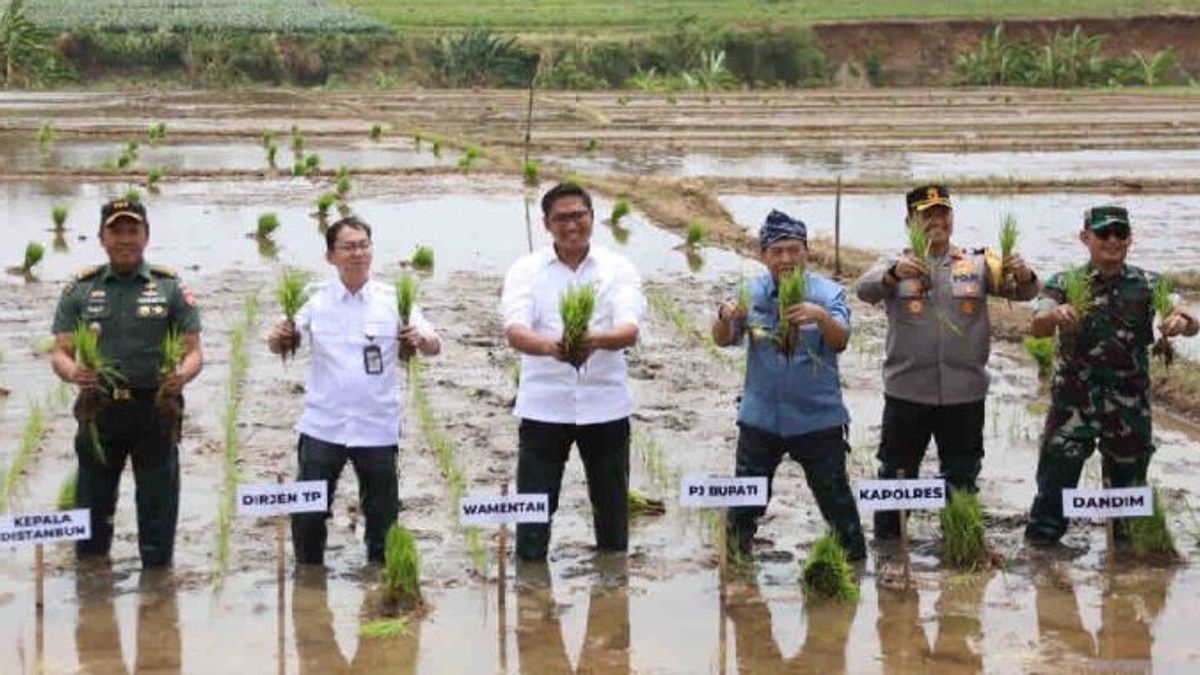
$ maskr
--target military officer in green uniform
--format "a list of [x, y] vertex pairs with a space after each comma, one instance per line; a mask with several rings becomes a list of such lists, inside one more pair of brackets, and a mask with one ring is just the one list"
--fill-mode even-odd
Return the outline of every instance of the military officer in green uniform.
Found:
[[[1063, 515], [1062, 489], [1077, 487], [1083, 465], [1098, 443], [1102, 458], [1102, 473], [1113, 488], [1145, 484], [1148, 465], [1152, 454], [1149, 347], [1154, 342], [1152, 292], [1157, 276], [1125, 262], [1132, 236], [1127, 209], [1109, 205], [1086, 210], [1080, 239], [1089, 251], [1089, 262], [1080, 270], [1090, 287], [1091, 302], [1083, 316], [1066, 301], [1067, 272], [1054, 275], [1044, 286], [1032, 318], [1031, 333], [1039, 338], [1059, 334], [1059, 365], [1052, 384], [1051, 403], [1042, 436], [1037, 474], [1037, 490], [1024, 536], [1033, 544], [1057, 543], [1068, 527]], [[1178, 308], [1158, 326], [1165, 336], [1194, 335], [1200, 330], [1196, 317]]]
[[[155, 396], [174, 401], [182, 411], [182, 388], [201, 371], [200, 316], [193, 296], [172, 270], [146, 263], [143, 255], [149, 239], [149, 224], [144, 206], [137, 201], [113, 200], [102, 206], [99, 239], [108, 257], [108, 264], [88, 268], [78, 273], [62, 294], [52, 323], [56, 341], [51, 364], [58, 377], [81, 388], [74, 410], [80, 423], [74, 443], [79, 465], [76, 506], [91, 509], [92, 539], [77, 543], [77, 556], [106, 556], [111, 545], [120, 478], [127, 458], [131, 461], [136, 482], [139, 554], [144, 567], [159, 567], [171, 564], [178, 511], [179, 485], [178, 436], [180, 420], [163, 414]], [[115, 376], [103, 377], [77, 361], [73, 332], [81, 324], [98, 333], [98, 353], [115, 369]], [[184, 337], [184, 355], [174, 374], [161, 375], [161, 344], [172, 328]]]

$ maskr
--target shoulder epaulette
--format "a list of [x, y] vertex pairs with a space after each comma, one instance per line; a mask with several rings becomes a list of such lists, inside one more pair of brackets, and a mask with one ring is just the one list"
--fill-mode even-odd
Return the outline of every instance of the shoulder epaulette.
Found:
[[103, 265], [94, 265], [83, 268], [74, 275], [73, 282], [85, 281], [97, 275], [104, 267]]
[[148, 267], [152, 273], [156, 275], [168, 278], [177, 278], [178, 276], [177, 272], [173, 269], [168, 267], [156, 264], [153, 264]]

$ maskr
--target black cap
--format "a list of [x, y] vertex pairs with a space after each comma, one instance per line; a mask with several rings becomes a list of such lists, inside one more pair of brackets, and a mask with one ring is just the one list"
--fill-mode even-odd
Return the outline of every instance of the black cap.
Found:
[[102, 229], [123, 219], [131, 219], [143, 225], [148, 229], [149, 225], [144, 205], [139, 200], [130, 200], [125, 198], [111, 199], [102, 206], [100, 221]]
[[931, 184], [918, 187], [908, 192], [906, 196], [907, 209], [909, 213], [925, 211], [933, 206], [939, 205], [952, 208], [948, 189], [944, 186]]
[[1129, 230], [1130, 224], [1127, 208], [1114, 205], [1102, 205], [1087, 209], [1084, 214], [1084, 228], [1090, 230], [1101, 230], [1113, 226], [1123, 227]]

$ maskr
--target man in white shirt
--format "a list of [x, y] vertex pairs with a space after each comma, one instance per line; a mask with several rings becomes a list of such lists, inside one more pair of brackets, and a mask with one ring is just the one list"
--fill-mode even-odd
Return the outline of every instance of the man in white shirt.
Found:
[[[352, 463], [360, 484], [360, 505], [366, 521], [365, 538], [369, 562], [383, 562], [386, 534], [398, 515], [397, 458], [401, 416], [398, 394], [399, 341], [428, 357], [441, 352], [439, 339], [418, 308], [414, 308], [408, 325], [401, 325], [394, 287], [370, 279], [372, 256], [371, 226], [353, 215], [335, 222], [326, 232], [327, 260], [337, 271], [337, 277], [315, 285], [293, 324], [283, 319], [270, 332], [267, 345], [274, 354], [299, 345], [304, 335], [311, 346], [311, 369], [307, 380], [303, 414], [298, 423], [299, 480], [326, 480], [331, 507], [337, 481], [348, 459]], [[293, 515], [292, 526], [296, 558], [299, 564], [322, 564], [327, 535], [326, 520], [332, 512]]]
[[[507, 342], [522, 354], [520, 383], [514, 413], [520, 420], [517, 488], [519, 493], [548, 494], [551, 515], [557, 509], [563, 471], [572, 443], [577, 445], [585, 468], [597, 546], [600, 550], [625, 551], [628, 545], [629, 416], [634, 408], [624, 350], [636, 345], [645, 305], [638, 272], [624, 256], [590, 243], [595, 218], [590, 195], [576, 184], [555, 185], [542, 199], [544, 224], [553, 239], [553, 245], [520, 258], [508, 271], [500, 304]], [[596, 294], [595, 309], [579, 352], [569, 356], [563, 342], [558, 300], [570, 286], [592, 285]], [[517, 555], [524, 560], [544, 560], [548, 551], [550, 524], [519, 524], [517, 530]], [[578, 370], [568, 361], [575, 354], [584, 360]]]

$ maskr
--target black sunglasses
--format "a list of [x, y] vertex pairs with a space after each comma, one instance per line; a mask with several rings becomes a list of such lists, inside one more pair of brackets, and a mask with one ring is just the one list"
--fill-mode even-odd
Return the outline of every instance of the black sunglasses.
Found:
[[1118, 241], [1126, 241], [1130, 236], [1131, 232], [1129, 227], [1118, 225], [1111, 225], [1099, 229], [1093, 230], [1093, 234], [1098, 238], [1105, 241], [1115, 237]]

